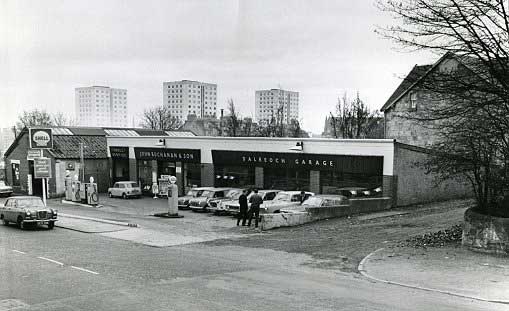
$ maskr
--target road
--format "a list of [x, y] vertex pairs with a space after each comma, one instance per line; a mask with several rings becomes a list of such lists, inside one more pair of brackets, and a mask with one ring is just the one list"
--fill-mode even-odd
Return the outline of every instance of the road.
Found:
[[357, 274], [311, 268], [306, 263], [314, 259], [310, 256], [266, 249], [227, 245], [210, 245], [199, 243], [168, 247], [153, 247], [94, 234], [90, 234], [58, 228], [54, 230], [39, 229], [22, 231], [13, 226], [0, 226], [0, 310], [227, 310], [446, 310], [507, 310], [508, 306], [477, 301], [368, 281]]

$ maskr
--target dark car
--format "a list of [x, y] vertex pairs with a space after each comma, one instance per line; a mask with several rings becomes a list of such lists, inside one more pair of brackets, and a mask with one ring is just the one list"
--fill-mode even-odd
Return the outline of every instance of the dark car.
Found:
[[25, 228], [27, 224], [40, 225], [47, 225], [49, 229], [53, 229], [56, 221], [57, 221], [57, 210], [46, 207], [40, 198], [35, 196], [19, 196], [15, 197], [10, 197], [5, 203], [4, 207], [0, 207], [0, 218], [6, 226], [11, 222], [17, 224], [21, 228]]

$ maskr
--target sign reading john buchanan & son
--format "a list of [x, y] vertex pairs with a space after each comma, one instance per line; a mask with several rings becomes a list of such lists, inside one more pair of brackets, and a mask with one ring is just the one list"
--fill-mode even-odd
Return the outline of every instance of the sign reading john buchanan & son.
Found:
[[383, 157], [373, 156], [330, 155], [326, 154], [304, 154], [286, 153], [264, 152], [236, 151], [230, 151], [212, 150], [212, 155], [214, 164], [225, 165], [241, 165], [280, 168], [303, 168], [313, 170], [336, 170], [352, 172], [381, 174], [383, 166]]
[[200, 150], [194, 149], [182, 149], [164, 148], [166, 149], [158, 148], [134, 148], [135, 154], [136, 159], [145, 160], [157, 160], [178, 162], [197, 163], [201, 163], [201, 155]]

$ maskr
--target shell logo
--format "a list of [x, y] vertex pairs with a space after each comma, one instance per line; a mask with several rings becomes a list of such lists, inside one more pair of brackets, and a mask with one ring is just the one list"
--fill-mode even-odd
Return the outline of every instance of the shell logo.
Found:
[[50, 136], [47, 132], [43, 131], [36, 131], [33, 135], [33, 140], [38, 147], [47, 147], [49, 142], [50, 142]]

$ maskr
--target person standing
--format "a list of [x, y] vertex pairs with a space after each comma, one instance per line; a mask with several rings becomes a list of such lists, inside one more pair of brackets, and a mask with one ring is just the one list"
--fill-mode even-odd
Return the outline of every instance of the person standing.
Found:
[[306, 198], [306, 194], [305, 191], [301, 191], [300, 196], [300, 201], [301, 205], [305, 200]]
[[252, 221], [253, 215], [255, 218], [255, 228], [259, 227], [258, 226], [259, 214], [260, 210], [260, 206], [263, 202], [263, 201], [262, 197], [258, 194], [258, 190], [254, 189], [253, 193], [254, 192], [249, 201], [251, 204], [251, 206], [249, 210], [249, 217], [248, 226], [250, 226]]
[[242, 226], [245, 226], [248, 215], [248, 209], [247, 194], [247, 190], [244, 189], [239, 197], [239, 212], [237, 221], [237, 225], [238, 227], [242, 218]]

